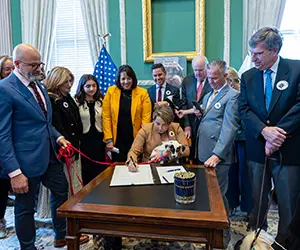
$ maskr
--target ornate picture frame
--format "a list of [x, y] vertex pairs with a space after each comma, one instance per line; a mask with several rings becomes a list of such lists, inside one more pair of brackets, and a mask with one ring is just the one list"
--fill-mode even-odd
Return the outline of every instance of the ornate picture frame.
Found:
[[[151, 0], [143, 0], [142, 4], [143, 18], [143, 47], [144, 61], [149, 63], [154, 61], [154, 57], [159, 56], [185, 56], [190, 62], [193, 58], [198, 55], [205, 55], [205, 0], [195, 0], [195, 51], [166, 52], [158, 53], [153, 53], [152, 40], [152, 23]], [[171, 0], [164, 0], [167, 1]]]

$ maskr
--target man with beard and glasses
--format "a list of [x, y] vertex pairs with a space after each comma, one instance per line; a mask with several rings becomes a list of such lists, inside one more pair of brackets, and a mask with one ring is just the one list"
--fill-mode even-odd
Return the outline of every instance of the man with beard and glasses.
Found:
[[15, 67], [14, 71], [6, 78], [0, 82], [0, 115], [1, 119], [0, 128], [0, 176], [9, 178], [11, 183], [12, 188], [16, 196], [15, 203], [15, 223], [16, 233], [20, 243], [21, 250], [35, 250], [35, 229], [34, 214], [35, 196], [40, 182], [51, 190], [51, 209], [53, 221], [53, 226], [55, 234], [55, 246], [60, 247], [65, 245], [66, 224], [65, 219], [56, 217], [56, 209], [67, 200], [67, 195], [68, 185], [63, 170], [62, 164], [57, 161], [55, 152], [56, 144], [65, 147], [69, 142], [55, 130], [52, 124], [52, 113], [51, 106], [46, 87], [38, 81], [42, 79], [41, 72], [42, 63], [39, 52], [32, 46], [27, 44], [21, 44], [16, 46], [13, 52], [13, 60]]

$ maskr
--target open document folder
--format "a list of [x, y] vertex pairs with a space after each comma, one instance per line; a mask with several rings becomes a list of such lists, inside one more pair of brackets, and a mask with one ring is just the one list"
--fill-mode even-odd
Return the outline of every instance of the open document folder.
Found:
[[163, 167], [156, 167], [157, 173], [158, 173], [161, 184], [174, 183], [174, 174], [177, 172], [186, 172], [185, 168], [182, 166], [165, 166]]
[[137, 172], [131, 172], [129, 171], [127, 166], [123, 165], [119, 165], [115, 166], [113, 175], [111, 181], [110, 186], [118, 186], [139, 185], [143, 185], [154, 184], [153, 178], [150, 165], [139, 165], [139, 168]]

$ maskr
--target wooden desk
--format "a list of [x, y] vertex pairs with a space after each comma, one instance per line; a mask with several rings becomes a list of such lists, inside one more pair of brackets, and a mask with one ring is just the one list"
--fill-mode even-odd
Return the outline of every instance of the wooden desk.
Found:
[[[175, 209], [154, 207], [141, 204], [137, 205], [138, 201], [135, 200], [135, 206], [124, 205], [124, 196], [120, 204], [100, 204], [86, 203], [82, 202], [87, 197], [105, 183], [109, 181], [113, 172], [114, 167], [109, 167], [84, 188], [65, 203], [58, 210], [58, 215], [63, 216], [67, 218], [67, 237], [68, 250], [79, 249], [79, 242], [80, 234], [84, 233], [104, 235], [142, 238], [146, 238], [167, 241], [178, 241], [200, 243], [206, 243], [206, 249], [218, 248], [222, 248], [223, 244], [223, 230], [228, 228], [228, 221], [217, 180], [215, 171], [206, 169], [201, 171], [205, 176], [204, 181], [206, 178], [209, 203], [209, 207], [208, 211], [189, 210], [183, 205], [177, 204], [173, 198], [171, 202]], [[108, 187], [104, 186], [108, 191], [107, 197], [109, 197], [109, 190], [118, 189], [118, 187]], [[197, 168], [204, 168], [201, 166], [185, 165], [186, 167]], [[139, 188], [139, 186], [130, 186], [131, 190], [135, 189], [135, 193]], [[197, 193], [202, 191], [197, 188]], [[168, 195], [173, 196], [173, 192]]]

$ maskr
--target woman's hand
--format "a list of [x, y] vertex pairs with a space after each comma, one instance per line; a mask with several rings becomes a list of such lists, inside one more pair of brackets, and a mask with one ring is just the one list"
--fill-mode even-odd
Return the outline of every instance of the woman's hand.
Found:
[[131, 172], [137, 172], [139, 167], [139, 166], [135, 161], [134, 163], [131, 159], [128, 163], [128, 170]]
[[112, 151], [114, 147], [114, 146], [113, 142], [109, 142], [111, 143], [106, 144], [106, 150], [108, 151]]

